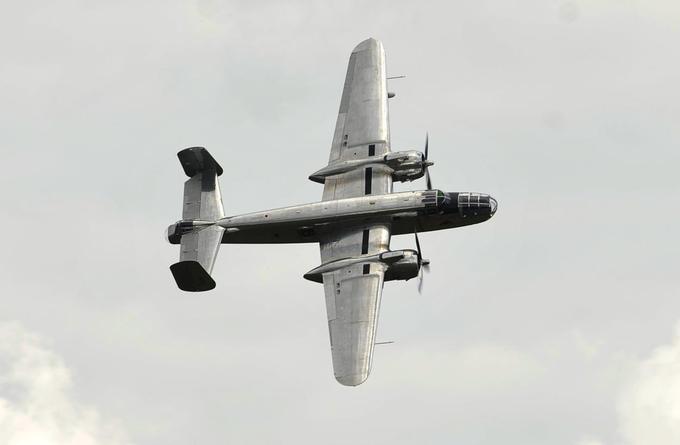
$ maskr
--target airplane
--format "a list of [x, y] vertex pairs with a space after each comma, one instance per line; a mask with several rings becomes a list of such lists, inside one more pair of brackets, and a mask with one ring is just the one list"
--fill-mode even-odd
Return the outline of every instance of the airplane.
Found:
[[[429, 167], [434, 164], [428, 159], [428, 138], [423, 151], [391, 151], [387, 100], [395, 95], [388, 92], [384, 50], [381, 41], [370, 38], [356, 45], [350, 56], [328, 165], [309, 176], [310, 180], [324, 185], [322, 201], [232, 216], [225, 216], [218, 179], [224, 170], [204, 147], [192, 147], [179, 151], [178, 157], [188, 179], [184, 186], [182, 219], [168, 228], [167, 237], [170, 244], [180, 244], [180, 260], [169, 267], [180, 290], [192, 292], [213, 290], [217, 285], [211, 275], [220, 243], [319, 243], [322, 263], [305, 274], [304, 278], [324, 285], [333, 369], [336, 380], [342, 385], [357, 386], [367, 379], [371, 370], [383, 282], [421, 277], [430, 262], [422, 257], [418, 233], [464, 226], [483, 222], [494, 216], [498, 202], [488, 194], [465, 192], [445, 192], [432, 188]], [[390, 250], [390, 236], [415, 233], [416, 249]], [[393, 181], [412, 181], [425, 176], [427, 189], [418, 191], [393, 192]]]

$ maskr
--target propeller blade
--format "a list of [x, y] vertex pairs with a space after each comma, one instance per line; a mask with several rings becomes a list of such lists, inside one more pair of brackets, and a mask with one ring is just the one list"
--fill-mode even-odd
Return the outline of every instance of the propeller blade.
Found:
[[429, 143], [429, 135], [430, 134], [426, 133], [426, 139], [424, 153], [424, 160], [426, 160], [428, 159]]
[[427, 190], [432, 190], [432, 186], [431, 179], [429, 173], [429, 167], [432, 163], [428, 162], [429, 150], [429, 133], [426, 133], [426, 137], [425, 146], [423, 157], [423, 161], [427, 186]]
[[416, 241], [418, 264], [419, 264], [418, 279], [418, 291], [421, 295], [422, 293], [424, 275], [423, 273], [424, 271], [429, 273], [430, 260], [426, 259], [423, 259], [417, 230], [414, 226], [415, 243]]
[[419, 264], [423, 263], [422, 262], [422, 258], [421, 249], [418, 236], [417, 231], [414, 230], [416, 245], [417, 249], [417, 253]]
[[424, 151], [422, 155], [422, 166], [426, 179], [427, 185], [427, 189], [432, 191], [432, 185], [431, 180], [429, 174], [429, 167], [434, 164], [428, 161], [429, 151], [429, 133], [426, 133], [426, 138]]
[[422, 259], [424, 260], [421, 260], [421, 266], [419, 271], [418, 280], [419, 278], [418, 285], [418, 290], [419, 294], [422, 294], [422, 291], [425, 273], [429, 274], [430, 270], [430, 261], [426, 259]]

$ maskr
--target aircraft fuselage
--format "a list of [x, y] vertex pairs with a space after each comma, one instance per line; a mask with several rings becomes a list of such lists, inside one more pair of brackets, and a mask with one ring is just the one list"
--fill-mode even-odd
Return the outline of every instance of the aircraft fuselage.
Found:
[[488, 220], [495, 212], [497, 205], [495, 200], [488, 195], [475, 193], [447, 193], [438, 190], [412, 191], [325, 201], [268, 210], [223, 218], [215, 223], [226, 229], [221, 243], [302, 243], [323, 241], [328, 233], [337, 233], [342, 226], [351, 221], [354, 227], [357, 222], [369, 224], [383, 223], [390, 226], [392, 235], [409, 234], [415, 231], [422, 232], [446, 229], [479, 223]]

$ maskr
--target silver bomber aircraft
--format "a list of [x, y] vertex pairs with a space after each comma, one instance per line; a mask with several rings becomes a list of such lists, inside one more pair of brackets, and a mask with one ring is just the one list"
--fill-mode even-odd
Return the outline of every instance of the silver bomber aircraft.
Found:
[[[428, 168], [433, 164], [428, 159], [427, 138], [424, 151], [391, 152], [388, 116], [388, 94], [383, 45], [375, 39], [367, 39], [355, 47], [350, 56], [328, 165], [308, 177], [324, 185], [322, 201], [234, 216], [225, 216], [218, 179], [224, 170], [203, 147], [193, 147], [180, 151], [177, 155], [187, 176], [184, 191], [182, 219], [168, 228], [168, 240], [173, 244], [181, 244], [180, 261], [169, 267], [179, 288], [185, 291], [207, 291], [217, 286], [210, 275], [221, 243], [320, 243], [321, 264], [304, 275], [306, 279], [323, 284], [325, 295], [334, 373], [338, 383], [354, 387], [365, 381], [370, 372], [382, 291], [384, 282], [418, 277], [429, 262], [422, 257], [417, 233], [451, 228], [480, 223], [492, 217], [497, 209], [497, 202], [487, 194], [448, 192], [432, 189]], [[411, 181], [425, 176], [428, 190], [393, 193], [393, 181]], [[390, 250], [390, 236], [415, 233], [416, 250]]]

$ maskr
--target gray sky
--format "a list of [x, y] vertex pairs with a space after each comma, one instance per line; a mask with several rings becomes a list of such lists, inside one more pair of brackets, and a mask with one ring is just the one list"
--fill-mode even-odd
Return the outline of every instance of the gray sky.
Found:
[[[680, 7], [676, 1], [575, 1], [341, 2], [120, 1], [114, 2], [57, 1], [6, 4], [0, 17], [0, 126], [3, 172], [0, 178], [3, 230], [0, 339], [0, 442], [12, 445], [45, 444], [327, 443], [581, 445], [663, 445], [680, 443], [680, 299], [677, 272], [679, 198], [680, 80]], [[214, 292], [194, 295], [178, 291], [167, 268], [179, 253], [162, 239], [165, 227], [180, 217], [183, 174], [174, 153], [187, 146], [205, 145], [226, 169], [221, 179], [226, 212], [232, 214], [319, 200], [322, 188], [305, 178], [327, 161], [348, 55], [355, 44], [368, 37], [380, 38], [386, 47], [388, 74], [409, 76], [389, 83], [398, 96], [389, 103], [393, 149], [420, 148], [429, 130], [434, 185], [446, 191], [488, 191], [500, 201], [493, 221], [469, 228], [423, 234], [421, 243], [433, 266], [420, 297], [413, 282], [385, 285], [378, 336], [396, 344], [377, 347], [371, 378], [358, 388], [341, 387], [333, 380], [322, 287], [301, 278], [320, 261], [317, 245], [223, 246], [214, 273], [218, 286]], [[392, 248], [413, 247], [411, 237], [393, 238]], [[424, 188], [423, 181], [397, 188]]]

